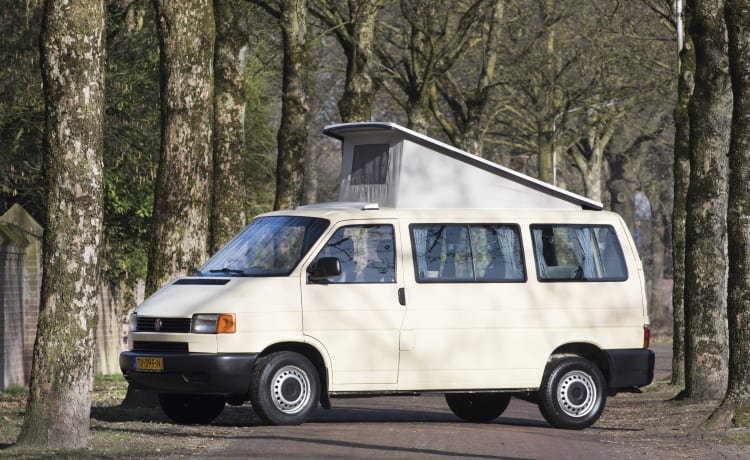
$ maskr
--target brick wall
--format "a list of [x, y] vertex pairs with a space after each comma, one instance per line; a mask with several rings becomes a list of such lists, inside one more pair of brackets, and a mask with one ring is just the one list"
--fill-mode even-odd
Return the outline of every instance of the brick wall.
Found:
[[[10, 386], [29, 384], [39, 310], [42, 273], [42, 228], [20, 205], [14, 205], [4, 214], [0, 216], [0, 391]], [[94, 369], [95, 374], [108, 374], [119, 373], [119, 357], [127, 331], [127, 313], [144, 299], [144, 283], [137, 283], [134, 289], [123, 282], [103, 283], [97, 297], [99, 319], [96, 334], [96, 351]]]

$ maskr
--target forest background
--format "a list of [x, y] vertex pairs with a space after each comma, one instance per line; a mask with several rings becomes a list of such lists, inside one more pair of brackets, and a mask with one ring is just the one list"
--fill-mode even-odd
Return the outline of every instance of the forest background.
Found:
[[[334, 198], [339, 158], [336, 142], [320, 137], [321, 127], [336, 121], [392, 120], [476, 154], [589, 197], [622, 214], [637, 237], [647, 267], [652, 320], [656, 330], [674, 329], [675, 344], [689, 338], [686, 357], [681, 344], [675, 348], [675, 382], [679, 383], [685, 358], [686, 397], [720, 397], [729, 382], [748, 382], [731, 374], [733, 367], [747, 371], [747, 363], [726, 352], [728, 316], [730, 342], [747, 346], [746, 338], [736, 336], [736, 311], [727, 312], [727, 266], [732, 294], [732, 261], [727, 262], [727, 228], [739, 216], [727, 215], [727, 157], [731, 116], [732, 90], [741, 91], [741, 81], [729, 86], [727, 30], [723, 1], [688, 2], [688, 38], [681, 40], [679, 1], [646, 0], [629, 2], [571, 0], [455, 1], [449, 6], [430, 0], [293, 1], [119, 0], [85, 4], [47, 1], [14, 2], [3, 0], [0, 23], [6, 38], [0, 46], [2, 61], [0, 88], [0, 209], [19, 202], [46, 225], [45, 249], [65, 247], [65, 212], [50, 201], [78, 175], [94, 178], [93, 187], [78, 196], [103, 194], [102, 242], [98, 238], [98, 218], [80, 229], [87, 248], [94, 248], [103, 263], [92, 263], [85, 257], [71, 262], [79, 279], [132, 287], [145, 279], [148, 293], [176, 274], [188, 273], [260, 211]], [[87, 127], [101, 131], [103, 170], [71, 167], [61, 146], [68, 140], [66, 109], [82, 108], [80, 99], [66, 99], [65, 72], [82, 70], [88, 58], [104, 77], [84, 97], [103, 95], [101, 121], [93, 104]], [[83, 306], [66, 311], [96, 322], [85, 297], [65, 288], [67, 277], [53, 263], [61, 254], [46, 252], [40, 324], [27, 420], [35, 419], [33, 400], [44, 397], [44, 386], [33, 383], [38, 360], [55, 331], [54, 287]], [[670, 168], [685, 160], [684, 109], [690, 99], [690, 189], [684, 171]], [[100, 17], [101, 35], [67, 51]], [[661, 292], [662, 280], [672, 274], [676, 283], [675, 303]], [[727, 2], [727, 18], [743, 18], [743, 2]], [[79, 204], [82, 216], [98, 214], [96, 200]], [[85, 380], [86, 368], [63, 369], [64, 374]], [[689, 250], [670, 256], [671, 235], [676, 248], [684, 241]], [[742, 21], [734, 31], [730, 26], [728, 37], [745, 37]], [[92, 338], [62, 343], [81, 350]], [[697, 305], [686, 318], [682, 316], [683, 301]], [[97, 152], [99, 140], [94, 135], [91, 152]], [[707, 273], [700, 263], [714, 263]]]
[[[516, 2], [456, 2], [450, 10], [431, 2], [362, 1], [360, 7], [370, 9], [375, 23], [368, 56], [360, 56], [372, 89], [369, 120], [396, 122], [491, 160], [597, 200], [621, 213], [639, 238], [641, 252], [648, 269], [654, 330], [671, 332], [671, 302], [662, 280], [671, 276], [670, 220], [672, 203], [673, 112], [676, 99], [677, 45], [674, 24], [667, 20], [670, 8], [657, 10], [646, 2], [520, 0]], [[104, 227], [103, 282], [124, 283], [131, 287], [146, 279], [160, 144], [159, 49], [153, 6], [149, 0], [115, 0], [106, 2], [106, 101], [104, 137]], [[0, 57], [4, 63], [0, 79], [0, 210], [19, 202], [39, 223], [44, 221], [43, 145], [44, 103], [39, 62], [39, 35], [42, 14], [41, 1], [2, 0]], [[278, 130], [280, 125], [283, 48], [279, 25], [254, 1], [227, 1], [229, 31], [243, 52], [237, 98], [243, 107], [242, 142], [234, 145], [244, 175], [242, 210], [221, 240], [246, 224], [246, 219], [274, 208]], [[324, 125], [357, 119], [342, 117], [340, 106], [347, 78], [347, 57], [341, 43], [351, 39], [343, 25], [350, 14], [345, 2], [311, 2], [302, 60], [306, 144], [301, 203], [335, 200], [341, 147], [321, 134]], [[542, 177], [539, 158], [556, 156], [555, 177]], [[636, 194], [640, 205], [636, 220]]]

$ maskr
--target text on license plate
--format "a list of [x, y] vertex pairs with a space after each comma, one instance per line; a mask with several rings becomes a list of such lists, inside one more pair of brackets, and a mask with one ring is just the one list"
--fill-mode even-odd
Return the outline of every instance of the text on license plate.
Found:
[[135, 357], [135, 366], [136, 370], [159, 371], [164, 371], [163, 358], [161, 357], [142, 357], [138, 356], [140, 357]]

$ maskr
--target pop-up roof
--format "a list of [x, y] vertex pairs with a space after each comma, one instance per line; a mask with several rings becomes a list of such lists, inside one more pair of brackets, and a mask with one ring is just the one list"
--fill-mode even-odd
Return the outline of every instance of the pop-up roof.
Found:
[[366, 122], [331, 125], [325, 128], [324, 133], [342, 141], [343, 156], [338, 201], [347, 202], [372, 202], [384, 207], [405, 208], [541, 208], [602, 210], [603, 204], [564, 190], [451, 146], [393, 123]]

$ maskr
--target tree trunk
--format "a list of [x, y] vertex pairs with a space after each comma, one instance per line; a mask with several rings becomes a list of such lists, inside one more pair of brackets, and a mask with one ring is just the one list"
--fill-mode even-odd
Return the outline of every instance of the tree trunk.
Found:
[[689, 104], [690, 130], [690, 182], [687, 193], [685, 280], [686, 371], [684, 396], [697, 400], [720, 399], [725, 393], [727, 380], [726, 279], [727, 275], [726, 248], [727, 157], [730, 131], [732, 97], [728, 72], [726, 29], [723, 18], [723, 0], [718, 0], [689, 1], [693, 14], [690, 31], [696, 50], [695, 90]]
[[[685, 380], [685, 312], [684, 306], [685, 284], [685, 241], [686, 199], [690, 175], [690, 125], [688, 105], [693, 92], [695, 65], [695, 50], [690, 35], [686, 33], [684, 47], [680, 52], [680, 68], [678, 86], [678, 100], [674, 111], [675, 131], [674, 161], [673, 166], [674, 184], [672, 224], [673, 276], [672, 302], [673, 310], [673, 347], [671, 385], [684, 386]], [[690, 12], [686, 11], [683, 15], [683, 21], [687, 29], [690, 23]]]
[[374, 96], [374, 86], [371, 67], [373, 58], [374, 34], [375, 19], [380, 6], [372, 0], [350, 1], [349, 20], [346, 26], [352, 41], [344, 46], [347, 59], [347, 68], [344, 92], [338, 104], [339, 109], [343, 122], [361, 122], [370, 121]]
[[244, 90], [245, 80], [245, 71], [249, 46], [248, 40], [250, 29], [249, 17], [247, 13], [247, 2], [243, 0], [214, 0], [216, 21], [215, 73], [215, 94], [214, 103], [215, 113], [213, 155], [214, 162], [213, 205], [211, 211], [211, 237], [210, 252], [214, 253], [246, 225], [245, 204], [245, 159], [248, 154], [245, 141], [245, 114], [247, 103]]
[[154, 200], [153, 230], [146, 293], [150, 294], [174, 277], [190, 274], [204, 262], [208, 254], [209, 232], [209, 204], [211, 200], [213, 101], [213, 56], [215, 29], [212, 0], [155, 0], [160, 48], [161, 109], [162, 129], [161, 151]]
[[551, 184], [555, 184], [556, 166], [556, 162], [560, 156], [555, 151], [555, 142], [554, 138], [555, 134], [547, 122], [541, 121], [538, 124], [538, 140], [537, 144], [538, 148], [538, 179]]
[[307, 0], [282, 0], [279, 21], [282, 32], [284, 53], [283, 62], [282, 91], [282, 111], [280, 128], [277, 135], [278, 149], [276, 191], [274, 209], [292, 209], [301, 203], [304, 189], [304, 176], [307, 153], [307, 121], [309, 108], [306, 102], [305, 74], [307, 54], [305, 42], [307, 33]]
[[728, 243], [732, 250], [729, 256], [728, 292], [729, 364], [728, 387], [722, 403], [712, 415], [708, 423], [725, 427], [738, 426], [750, 426], [750, 215], [748, 211], [750, 204], [750, 72], [748, 65], [750, 61], [750, 35], [750, 12], [746, 1], [727, 0], [725, 10], [729, 41], [729, 59], [733, 97], [733, 111], [729, 159]]
[[46, 105], [44, 174], [47, 194], [47, 212], [44, 238], [41, 304], [26, 413], [18, 441], [19, 445], [50, 448], [85, 448], [88, 444], [97, 306], [98, 254], [102, 231], [104, 76], [104, 1], [64, 1], [48, 0], [45, 5], [41, 39], [43, 85]]

